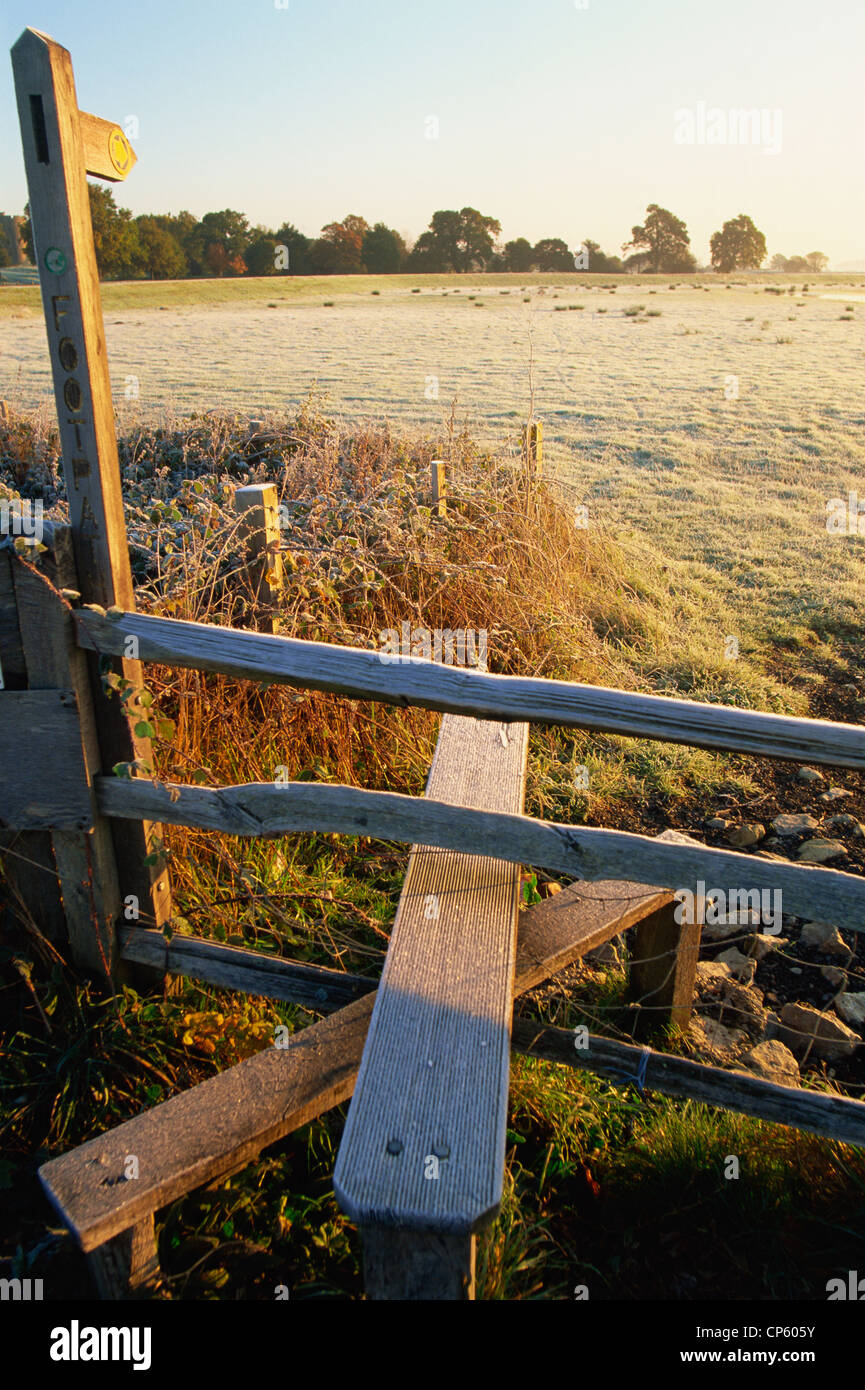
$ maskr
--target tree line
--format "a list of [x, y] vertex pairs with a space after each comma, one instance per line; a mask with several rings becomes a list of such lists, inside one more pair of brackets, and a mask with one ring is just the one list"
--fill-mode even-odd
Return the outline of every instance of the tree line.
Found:
[[[606, 253], [591, 238], [572, 248], [563, 238], [543, 238], [533, 245], [523, 237], [500, 244], [501, 222], [471, 207], [435, 211], [426, 229], [410, 247], [399, 232], [380, 221], [372, 225], [355, 213], [323, 226], [317, 238], [309, 238], [289, 221], [274, 229], [261, 225], [251, 226], [244, 214], [231, 209], [209, 212], [199, 219], [191, 213], [134, 215], [127, 209], [117, 207], [112, 189], [91, 182], [88, 186], [99, 274], [104, 279], [176, 279], [194, 277], [355, 274], [430, 273], [506, 271], [519, 273], [581, 271], [606, 274], [636, 271], [687, 273], [698, 269], [685, 222], [657, 204], [649, 204], [644, 222], [632, 227], [630, 240], [621, 247], [624, 258]], [[721, 272], [759, 268], [766, 259], [766, 240], [749, 216], [742, 214], [726, 223], [710, 238], [711, 266]], [[769, 268], [794, 272], [824, 270], [829, 259], [814, 251], [805, 257], [774, 256]], [[34, 255], [27, 208], [23, 237], [32, 260]]]

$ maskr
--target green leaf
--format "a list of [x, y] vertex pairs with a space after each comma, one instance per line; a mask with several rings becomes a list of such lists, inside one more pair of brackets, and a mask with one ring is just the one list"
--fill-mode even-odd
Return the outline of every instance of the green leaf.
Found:
[[155, 735], [155, 731], [152, 725], [147, 720], [141, 720], [134, 727], [135, 735], [140, 738], [153, 738]]

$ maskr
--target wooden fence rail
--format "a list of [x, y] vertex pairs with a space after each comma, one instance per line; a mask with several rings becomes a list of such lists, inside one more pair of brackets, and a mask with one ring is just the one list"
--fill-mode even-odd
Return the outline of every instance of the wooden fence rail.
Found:
[[589, 879], [628, 878], [675, 887], [688, 887], [700, 881], [740, 901], [746, 884], [781, 893], [786, 912], [832, 922], [857, 931], [865, 931], [865, 878], [833, 870], [764, 859], [732, 851], [673, 843], [620, 831], [543, 822], [522, 815], [488, 812], [406, 795], [318, 783], [249, 784], [214, 789], [191, 785], [97, 777], [97, 804], [106, 818], [147, 819], [244, 836], [280, 835], [301, 831], [346, 834], [460, 850], [470, 843], [474, 853]]
[[136, 638], [139, 659], [224, 674], [237, 678], [293, 685], [404, 706], [412, 705], [490, 720], [554, 724], [803, 762], [807, 761], [865, 770], [865, 729], [860, 727], [539, 678], [514, 677], [449, 666], [419, 658], [403, 659], [372, 651], [113, 610], [107, 613], [90, 606], [76, 612], [80, 645], [106, 655], [124, 655], [130, 637]]

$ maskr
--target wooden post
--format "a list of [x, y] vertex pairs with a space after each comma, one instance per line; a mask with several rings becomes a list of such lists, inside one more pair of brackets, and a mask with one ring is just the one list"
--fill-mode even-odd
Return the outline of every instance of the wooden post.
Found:
[[383, 1228], [365, 1227], [362, 1232], [364, 1286], [367, 1300], [432, 1301], [474, 1301], [476, 1292], [476, 1240], [470, 1235], [421, 1234]]
[[110, 823], [97, 813], [92, 778], [100, 769], [100, 754], [86, 653], [76, 646], [73, 612], [55, 590], [77, 588], [70, 527], [54, 528], [50, 566], [52, 582], [21, 561], [14, 565], [14, 580], [29, 689], [73, 690], [76, 699], [86, 774], [91, 793], [93, 828], [86, 832], [67, 829], [53, 829], [50, 835], [62, 897], [71, 952], [74, 962], [115, 981], [122, 976], [116, 927], [123, 905]]
[[676, 910], [680, 905], [673, 900], [649, 916], [634, 929], [634, 943], [630, 968], [629, 995], [631, 1002], [640, 1004], [634, 1036], [643, 1037], [666, 1024], [678, 1033], [686, 1030], [691, 1016], [701, 933], [699, 918], [695, 923], [676, 922]]
[[541, 476], [543, 472], [543, 426], [541, 421], [532, 421], [525, 428], [523, 432], [524, 452], [529, 473], [535, 476]]
[[275, 618], [282, 592], [283, 582], [277, 493], [275, 485], [269, 483], [241, 487], [235, 490], [235, 507], [240, 519], [245, 540], [250, 593], [254, 601], [266, 605], [267, 611], [259, 623], [261, 630], [274, 631]]
[[[65, 933], [65, 920], [52, 849], [50, 833], [46, 830], [7, 830], [0, 833], [0, 856], [8, 889], [12, 916], [25, 922], [31, 918], [45, 937], [55, 944], [63, 943]], [[8, 550], [0, 553], [0, 701], [4, 700], [4, 692], [26, 689], [27, 671], [19, 627], [13, 573], [14, 558]]]
[[433, 513], [440, 518], [446, 517], [447, 511], [445, 496], [445, 463], [440, 460], [431, 460], [431, 481], [432, 507]]
[[[86, 172], [116, 180], [125, 177], [135, 159], [120, 128], [79, 113], [70, 53], [36, 30], [26, 29], [12, 49], [12, 55], [35, 250], [46, 320], [79, 588], [84, 602], [133, 610], [134, 599], [121, 492], [121, 484]], [[166, 871], [144, 864], [156, 827], [147, 822], [113, 831], [122, 894], [138, 897], [142, 918], [160, 926], [172, 912]], [[105, 698], [95, 660], [89, 667], [103, 772], [109, 772], [115, 763], [151, 758], [149, 741], [137, 738], [117, 702]], [[143, 684], [133, 640], [115, 668], [136, 685]]]

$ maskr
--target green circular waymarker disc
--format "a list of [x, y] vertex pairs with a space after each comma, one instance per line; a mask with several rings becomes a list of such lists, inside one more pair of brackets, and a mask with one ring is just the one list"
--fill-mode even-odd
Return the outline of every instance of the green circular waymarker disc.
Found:
[[60, 248], [52, 247], [45, 252], [44, 262], [47, 268], [51, 273], [60, 274], [67, 268], [67, 259], [65, 254]]

